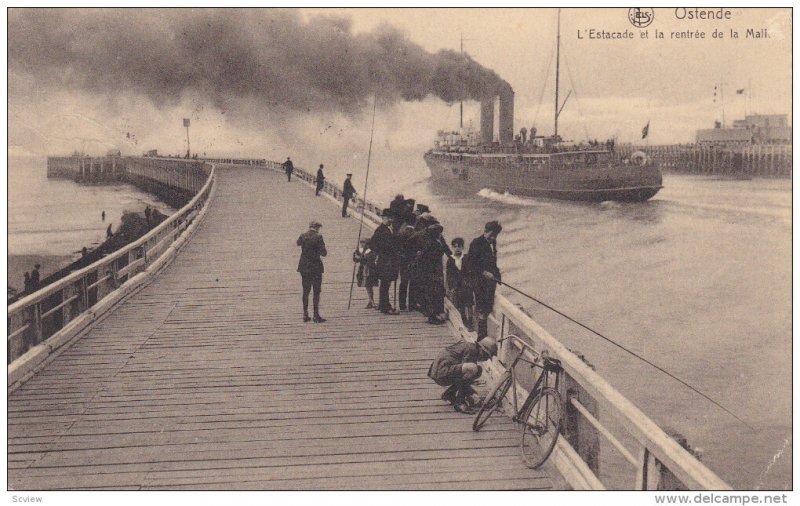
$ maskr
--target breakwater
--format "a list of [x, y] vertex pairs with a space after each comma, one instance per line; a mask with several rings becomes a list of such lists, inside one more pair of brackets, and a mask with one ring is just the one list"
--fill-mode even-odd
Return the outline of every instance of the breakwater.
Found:
[[731, 147], [702, 146], [695, 144], [678, 144], [676, 145], [660, 145], [646, 146], [622, 145], [617, 148], [618, 154], [624, 158], [636, 151], [644, 151], [665, 173], [713, 175], [740, 178], [756, 177], [779, 178], [792, 178], [792, 151], [790, 145], [747, 145]]

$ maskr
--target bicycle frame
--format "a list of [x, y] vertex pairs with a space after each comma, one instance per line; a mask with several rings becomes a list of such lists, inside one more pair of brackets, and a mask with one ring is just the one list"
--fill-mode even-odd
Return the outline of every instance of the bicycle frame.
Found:
[[[521, 417], [538, 393], [546, 386], [550, 383], [549, 379], [551, 374], [555, 375], [554, 387], [558, 392], [561, 373], [560, 365], [548, 363], [547, 352], [538, 353], [526, 343], [517, 336], [513, 335], [508, 335], [500, 341], [509, 340], [516, 342], [519, 349], [514, 356], [507, 368], [511, 374], [513, 413], [512, 420], [517, 423], [522, 423]], [[532, 370], [537, 368], [542, 369], [523, 404], [518, 406], [516, 365], [520, 360], [531, 365]], [[536, 356], [533, 361], [524, 358], [526, 349]]]

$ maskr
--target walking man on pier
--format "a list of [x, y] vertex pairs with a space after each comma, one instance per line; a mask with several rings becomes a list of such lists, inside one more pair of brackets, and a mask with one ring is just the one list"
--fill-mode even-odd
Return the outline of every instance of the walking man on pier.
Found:
[[503, 229], [498, 221], [491, 221], [485, 224], [484, 233], [471, 242], [468, 253], [468, 274], [472, 280], [472, 284], [475, 296], [475, 311], [477, 315], [477, 337], [479, 341], [488, 335], [488, 318], [493, 309], [495, 291], [497, 282], [502, 279], [497, 264], [496, 238]]
[[349, 201], [356, 195], [356, 191], [351, 181], [352, 174], [348, 173], [344, 182], [343, 187], [343, 198], [342, 217], [347, 217], [347, 212]]
[[316, 189], [315, 196], [319, 196], [320, 191], [322, 190], [324, 186], [325, 176], [323, 172], [323, 168], [324, 168], [323, 164], [320, 164], [316, 177]]
[[301, 254], [297, 270], [301, 274], [302, 282], [303, 321], [308, 323], [311, 319], [308, 315], [308, 300], [309, 292], [313, 289], [313, 308], [314, 314], [313, 321], [318, 324], [327, 321], [319, 315], [319, 307], [322, 277], [324, 270], [323, 262], [320, 257], [326, 256], [327, 252], [323, 238], [319, 231], [322, 225], [317, 221], [310, 221], [309, 230], [301, 235], [297, 241], [297, 245], [301, 247]]
[[286, 173], [288, 182], [292, 181], [291, 180], [291, 176], [293, 172], [294, 169], [293, 164], [290, 158], [291, 157], [287, 157], [287, 160], [282, 164]]

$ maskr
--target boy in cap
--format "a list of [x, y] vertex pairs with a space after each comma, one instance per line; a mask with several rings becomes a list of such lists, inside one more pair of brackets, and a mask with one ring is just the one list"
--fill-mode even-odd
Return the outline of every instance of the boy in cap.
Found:
[[297, 270], [301, 274], [302, 282], [303, 321], [308, 323], [311, 319], [308, 315], [308, 300], [309, 292], [313, 289], [313, 305], [314, 315], [313, 319], [315, 323], [322, 323], [327, 321], [319, 315], [319, 307], [322, 277], [324, 267], [320, 256], [326, 256], [327, 252], [323, 238], [319, 231], [322, 225], [316, 220], [310, 222], [308, 231], [299, 236], [296, 244], [301, 247], [301, 254]]
[[428, 376], [439, 385], [448, 387], [442, 395], [442, 400], [453, 404], [454, 409], [459, 412], [469, 412], [474, 402], [471, 397], [475, 392], [471, 385], [482, 375], [482, 367], [476, 362], [488, 360], [497, 353], [497, 345], [494, 339], [488, 337], [478, 342], [459, 341], [448, 346], [437, 355], [429, 368]]

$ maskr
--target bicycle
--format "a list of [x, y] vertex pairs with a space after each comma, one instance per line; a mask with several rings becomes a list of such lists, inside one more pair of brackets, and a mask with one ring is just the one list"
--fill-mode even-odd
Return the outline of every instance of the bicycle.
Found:
[[509, 339], [517, 341], [519, 350], [513, 357], [497, 385], [485, 399], [473, 422], [473, 431], [479, 431], [494, 412], [501, 408], [509, 389], [516, 384], [515, 366], [520, 361], [530, 364], [532, 369], [542, 369], [524, 403], [517, 410], [517, 395], [516, 388], [512, 389], [513, 415], [511, 420], [522, 426], [521, 446], [522, 456], [527, 467], [534, 469], [540, 467], [547, 459], [553, 451], [561, 429], [564, 404], [558, 389], [563, 369], [559, 360], [549, 357], [546, 351], [538, 353], [530, 349], [537, 357], [532, 361], [523, 357], [526, 348], [531, 349], [517, 336], [510, 335], [500, 340], [499, 344], [503, 341]]

